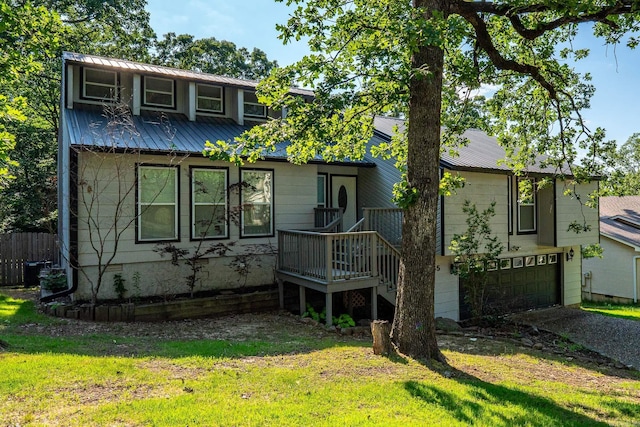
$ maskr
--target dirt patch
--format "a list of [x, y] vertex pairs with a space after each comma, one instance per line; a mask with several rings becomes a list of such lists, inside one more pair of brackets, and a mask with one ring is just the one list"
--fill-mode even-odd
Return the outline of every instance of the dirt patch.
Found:
[[[26, 324], [21, 326], [23, 333], [44, 335], [56, 337], [99, 334], [117, 337], [140, 337], [164, 340], [232, 340], [236, 342], [249, 341], [291, 340], [313, 337], [320, 339], [330, 337], [340, 341], [357, 341], [369, 343], [372, 337], [366, 335], [345, 336], [284, 311], [277, 312], [241, 314], [214, 318], [148, 323], [100, 323], [58, 318], [54, 325]], [[604, 369], [624, 370], [625, 366], [611, 359], [583, 347], [553, 333], [528, 326], [505, 321], [490, 326], [463, 328], [459, 330], [439, 333], [438, 340], [441, 348], [453, 351], [498, 357], [513, 353], [514, 349], [527, 353], [544, 355], [563, 362], [586, 364]], [[37, 300], [37, 289], [16, 288], [12, 289], [1, 289], [3, 293], [15, 298]], [[113, 354], [132, 354], [131, 345], [114, 343]]]

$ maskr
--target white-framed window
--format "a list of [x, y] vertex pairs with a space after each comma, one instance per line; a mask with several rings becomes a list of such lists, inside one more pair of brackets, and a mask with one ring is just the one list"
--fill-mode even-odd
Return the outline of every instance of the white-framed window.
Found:
[[139, 165], [137, 171], [138, 228], [137, 237], [139, 242], [151, 241], [178, 240], [178, 192], [179, 168], [174, 166], [145, 166]]
[[217, 86], [204, 84], [196, 84], [196, 109], [199, 111], [215, 113], [221, 113], [224, 111], [223, 94], [223, 89], [221, 86]]
[[194, 168], [191, 169], [191, 198], [192, 202], [191, 211], [191, 239], [228, 238], [227, 204], [228, 200], [228, 170], [225, 168]]
[[267, 118], [267, 107], [264, 105], [259, 103], [257, 97], [255, 93], [244, 91], [244, 117]]
[[273, 214], [273, 203], [274, 199], [273, 190], [273, 178], [274, 174], [273, 170], [257, 169], [241, 169], [240, 173], [241, 185], [241, 237], [250, 237], [271, 236], [274, 234]]
[[323, 208], [327, 207], [327, 202], [326, 198], [327, 190], [327, 175], [323, 174], [319, 174], [317, 177], [317, 208]]
[[82, 91], [82, 97], [87, 99], [104, 100], [117, 100], [117, 73], [114, 71], [89, 68], [83, 68]]
[[517, 180], [518, 190], [518, 233], [528, 233], [535, 232], [537, 228], [536, 219], [536, 196], [535, 179], [531, 178], [520, 178]]
[[175, 85], [174, 80], [170, 79], [144, 76], [143, 79], [143, 94], [144, 105], [153, 106], [174, 108], [175, 104]]

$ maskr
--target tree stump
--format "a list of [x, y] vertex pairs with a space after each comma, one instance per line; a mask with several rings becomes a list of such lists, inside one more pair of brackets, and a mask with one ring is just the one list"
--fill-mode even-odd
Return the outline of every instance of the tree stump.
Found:
[[373, 350], [374, 354], [379, 355], [386, 355], [390, 354], [393, 350], [391, 342], [390, 334], [391, 330], [391, 325], [388, 321], [378, 320], [374, 320], [371, 324], [371, 329], [373, 340]]

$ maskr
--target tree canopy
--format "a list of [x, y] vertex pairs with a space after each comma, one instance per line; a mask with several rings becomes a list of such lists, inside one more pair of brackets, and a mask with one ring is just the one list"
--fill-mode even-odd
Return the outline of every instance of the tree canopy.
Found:
[[611, 152], [605, 164], [605, 176], [601, 186], [601, 194], [607, 196], [621, 196], [640, 195], [640, 133], [635, 133], [627, 139], [627, 141], [619, 147], [612, 147]]
[[[275, 108], [286, 108], [286, 115], [248, 133], [236, 145], [220, 141], [208, 144], [206, 151], [213, 156], [239, 161], [258, 158], [263, 147], [273, 148], [277, 141], [291, 141], [288, 151], [291, 160], [302, 163], [319, 154], [328, 160], [361, 157], [371, 134], [375, 114], [400, 113], [407, 121], [406, 131], [396, 134], [392, 142], [377, 147], [376, 153], [395, 157], [406, 174], [398, 193], [398, 203], [405, 207], [402, 256], [393, 338], [400, 351], [413, 356], [442, 359], [435, 340], [433, 316], [436, 220], [440, 151], [466, 142], [458, 136], [469, 126], [480, 127], [497, 136], [507, 153], [506, 163], [517, 173], [523, 173], [541, 152], [549, 157], [545, 165], [556, 167], [560, 175], [566, 172], [565, 166], [577, 163], [580, 148], [592, 155], [579, 166], [572, 166], [573, 177], [586, 178], [597, 166], [605, 131], [590, 128], [580, 113], [587, 107], [594, 90], [588, 74], [580, 75], [570, 64], [587, 56], [589, 50], [573, 47], [577, 32], [591, 30], [606, 43], [619, 43], [625, 34], [638, 30], [638, 2], [597, 0], [560, 2], [548, 0], [491, 1], [437, 0], [371, 0], [287, 0], [288, 4], [297, 6], [287, 23], [279, 26], [283, 42], [307, 39], [311, 53], [295, 64], [276, 70], [260, 87], [260, 100]], [[315, 99], [308, 103], [287, 92], [293, 84], [314, 88]], [[473, 91], [485, 86], [496, 88], [492, 97], [482, 104], [472, 97]], [[636, 40], [630, 37], [628, 45], [635, 48]]]
[[191, 35], [185, 34], [177, 35], [173, 32], [164, 35], [163, 39], [156, 42], [155, 47], [155, 54], [153, 60], [157, 64], [225, 76], [257, 80], [268, 76], [271, 70], [277, 67], [277, 61], [270, 61], [262, 50], [255, 48], [251, 51], [243, 47], [239, 48], [232, 42], [211, 38], [196, 39]]
[[238, 48], [232, 43], [211, 38], [199, 40], [189, 35], [169, 34], [159, 41], [149, 24], [149, 15], [145, 8], [146, 0], [0, 0], [0, 45], [4, 46], [0, 60], [0, 193], [3, 203], [0, 207], [0, 232], [12, 230], [40, 230], [55, 229], [56, 211], [56, 163], [60, 97], [61, 67], [61, 55], [64, 50], [146, 62], [231, 76], [256, 79], [266, 76], [277, 63], [269, 60], [264, 52], [258, 49]]

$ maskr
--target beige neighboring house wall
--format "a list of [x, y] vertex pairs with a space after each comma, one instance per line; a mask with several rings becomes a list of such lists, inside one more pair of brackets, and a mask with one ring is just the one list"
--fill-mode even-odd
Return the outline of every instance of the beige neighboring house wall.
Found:
[[603, 250], [603, 257], [584, 260], [582, 272], [583, 276], [582, 298], [587, 300], [621, 302], [625, 303], [637, 302], [640, 295], [640, 229], [640, 196], [609, 197], [600, 197], [599, 206], [600, 232], [600, 244]]
[[583, 272], [587, 275], [584, 279], [583, 295], [586, 300], [598, 300], [617, 297], [632, 300], [634, 296], [633, 290], [636, 285], [634, 275], [634, 263], [638, 261], [633, 258], [640, 256], [640, 253], [628, 245], [603, 236], [600, 243], [603, 249], [603, 258], [595, 258], [585, 259], [583, 263]]

